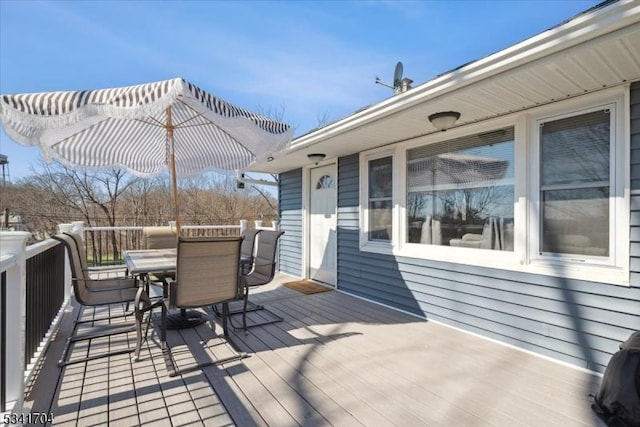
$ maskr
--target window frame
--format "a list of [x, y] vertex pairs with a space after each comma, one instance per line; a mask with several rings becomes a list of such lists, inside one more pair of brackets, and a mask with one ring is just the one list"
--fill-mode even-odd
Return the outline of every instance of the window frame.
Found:
[[[623, 285], [629, 286], [630, 174], [630, 95], [628, 85], [549, 104], [525, 111], [418, 137], [360, 153], [360, 251], [389, 254], [396, 256], [490, 268], [501, 270]], [[481, 133], [510, 126], [514, 126], [514, 252], [412, 243], [407, 242], [408, 225], [406, 215], [407, 202], [406, 155], [409, 149], [477, 133]], [[612, 105], [612, 127], [613, 132], [610, 174], [611, 191], [610, 196], [613, 242], [608, 263], [586, 256], [540, 257], [538, 253], [540, 222], [537, 217], [539, 202], [539, 121], [564, 116], [574, 116], [590, 110], [597, 110], [604, 105]], [[387, 156], [392, 156], [393, 190], [392, 241], [383, 243], [368, 240], [368, 161]]]
[[[466, 132], [463, 136], [475, 136], [498, 131], [505, 129], [513, 129], [513, 157], [511, 161], [510, 167], [513, 167], [515, 171], [516, 157], [516, 130], [514, 124], [512, 123], [506, 126], [497, 127], [489, 125], [489, 131], [485, 130], [477, 132]], [[450, 136], [436, 143], [411, 145], [403, 149], [403, 154], [407, 157], [408, 152], [414, 149], [423, 147], [426, 145], [432, 145], [453, 140], [460, 139], [459, 135], [452, 137]], [[431, 246], [430, 244], [416, 243], [409, 243], [409, 227], [405, 225], [401, 230], [403, 239], [402, 243], [405, 245], [419, 245], [420, 247]], [[515, 207], [516, 196], [515, 192], [516, 184], [516, 179], [515, 175], [511, 178], [502, 179], [503, 185], [508, 184], [512, 186], [513, 194], [513, 203]], [[407, 179], [405, 179], [405, 185], [403, 188], [404, 197], [405, 197], [403, 205], [405, 214], [408, 208], [408, 202], [407, 197], [410, 192], [409, 184]], [[481, 251], [513, 252], [513, 250], [505, 251], [494, 249], [485, 249]], [[475, 146], [472, 148], [489, 147], [493, 143], [486, 143], [482, 145]], [[406, 175], [408, 167], [406, 159], [404, 165], [404, 170]], [[434, 245], [440, 248], [451, 246], [444, 244]], [[433, 187], [436, 192], [441, 192], [437, 185]], [[512, 218], [515, 223], [515, 212], [512, 212]], [[441, 154], [445, 154], [452, 153], [443, 151]], [[408, 222], [408, 216], [403, 219]], [[470, 148], [464, 148], [461, 150], [466, 150]], [[464, 250], [469, 248], [462, 247]], [[481, 188], [477, 186], [473, 188]]]
[[[396, 170], [397, 168], [397, 154], [395, 149], [386, 148], [381, 150], [373, 150], [366, 153], [361, 153], [360, 164], [360, 178], [362, 176], [360, 190], [360, 249], [366, 251], [380, 253], [392, 254], [397, 238], [398, 227], [397, 214], [397, 183], [398, 179]], [[369, 233], [370, 229], [369, 218], [369, 162], [387, 157], [391, 157], [392, 183], [392, 235], [389, 241], [379, 240], [369, 240]]]
[[[629, 252], [624, 250], [624, 245], [629, 243], [629, 239], [623, 239], [621, 230], [629, 230], [629, 190], [624, 188], [624, 183], [629, 181], [627, 168], [623, 161], [630, 159], [624, 154], [629, 151], [629, 145], [625, 141], [624, 117], [630, 117], [623, 107], [629, 102], [628, 97], [620, 96], [568, 109], [550, 111], [548, 114], [531, 116], [531, 155], [533, 167], [531, 171], [530, 191], [529, 252], [530, 263], [545, 268], [562, 268], [575, 269], [581, 266], [603, 267], [613, 269], [628, 269], [629, 261]], [[606, 109], [610, 111], [610, 134], [609, 203], [609, 257], [576, 254], [547, 253], [542, 251], [542, 239], [541, 170], [541, 124]]]

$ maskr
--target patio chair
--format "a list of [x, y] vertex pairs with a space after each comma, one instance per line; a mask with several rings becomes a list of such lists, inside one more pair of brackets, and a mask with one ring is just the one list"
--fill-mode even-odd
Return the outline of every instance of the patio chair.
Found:
[[[138, 287], [135, 279], [129, 278], [106, 279], [102, 280], [91, 279], [83, 269], [80, 255], [73, 237], [66, 234], [59, 234], [52, 237], [65, 245], [69, 258], [71, 268], [73, 289], [76, 301], [83, 307], [92, 307], [109, 306], [113, 304], [129, 304], [135, 301], [137, 293], [145, 291]], [[123, 349], [97, 354], [82, 358], [71, 360], [67, 358], [71, 345], [77, 342], [87, 340], [132, 332], [136, 331], [137, 323], [110, 323], [113, 318], [127, 316], [125, 307], [125, 314], [75, 322], [71, 334], [67, 339], [58, 366], [62, 367], [67, 365], [119, 354], [132, 353], [134, 349]], [[78, 331], [79, 325], [89, 322], [93, 324], [89, 331], [80, 333]], [[99, 323], [106, 320], [110, 322], [105, 324]], [[143, 297], [144, 302], [149, 299]]]
[[143, 227], [143, 247], [146, 249], [154, 249], [175, 248], [177, 243], [177, 236], [174, 230], [168, 226], [156, 226], [152, 227]]
[[[82, 238], [79, 234], [71, 232], [67, 232], [56, 235], [60, 237], [65, 236], [71, 238], [72, 242], [73, 250], [77, 251], [81, 268], [87, 278], [90, 278], [91, 274], [96, 273], [101, 273], [120, 272], [123, 270], [122, 266], [117, 266], [97, 269], [89, 267], [87, 261], [85, 244]], [[136, 281], [126, 275], [119, 274], [117, 277], [110, 277], [106, 280], [102, 279], [95, 280], [87, 284], [88, 287], [93, 290], [103, 290], [113, 288], [120, 288], [137, 287]]]
[[[168, 226], [152, 226], [152, 227], [143, 227], [143, 245], [144, 249], [162, 249], [175, 248], [177, 244], [177, 236], [175, 230]], [[162, 284], [167, 277], [175, 278], [174, 273], [155, 273], [148, 276], [149, 282], [153, 284]]]
[[[242, 232], [241, 259], [240, 257], [241, 267], [241, 271], [243, 275], [247, 275], [253, 267], [256, 246], [255, 244], [262, 230], [258, 229], [247, 229]], [[237, 314], [243, 312], [243, 304], [237, 307], [230, 308], [229, 315]], [[261, 307], [249, 302], [250, 306], [248, 311], [260, 309]], [[216, 304], [214, 307], [214, 313], [219, 317], [221, 316], [221, 312]]]
[[[165, 353], [170, 376], [193, 371], [203, 367], [238, 360], [247, 356], [234, 350], [233, 356], [198, 364], [181, 370], [176, 368], [167, 345], [167, 309], [177, 309], [200, 308], [222, 303], [222, 324], [225, 343], [233, 344], [229, 338], [227, 322], [228, 318], [228, 303], [242, 298], [244, 290], [244, 279], [240, 272], [240, 249], [243, 237], [178, 237], [176, 279], [167, 278], [164, 288], [160, 330], [161, 347]], [[211, 319], [211, 326], [215, 335], [215, 322]], [[140, 345], [139, 340], [136, 353], [138, 359]]]
[[242, 234], [243, 239], [241, 247], [241, 261], [243, 270], [243, 274], [247, 274], [251, 269], [253, 265], [256, 245], [256, 240], [259, 239], [259, 236], [262, 230], [258, 229], [245, 229]]
[[[275, 323], [283, 321], [283, 318], [277, 315], [263, 306], [254, 304], [250, 308], [249, 295], [250, 288], [266, 285], [272, 281], [275, 275], [276, 269], [276, 258], [278, 241], [285, 231], [262, 230], [258, 240], [258, 244], [252, 269], [245, 277], [245, 289], [242, 316], [242, 328], [238, 328], [234, 325], [232, 325], [236, 330], [243, 329], [246, 333], [249, 328]], [[268, 320], [247, 325], [247, 311], [265, 310], [272, 318]]]

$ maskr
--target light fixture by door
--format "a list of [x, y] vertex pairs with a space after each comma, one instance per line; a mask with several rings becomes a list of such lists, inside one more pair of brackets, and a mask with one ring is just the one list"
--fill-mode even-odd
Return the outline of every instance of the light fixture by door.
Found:
[[312, 154], [308, 154], [307, 156], [309, 160], [315, 163], [317, 163], [325, 159], [326, 155], [321, 153], [310, 153]]
[[435, 128], [441, 131], [444, 131], [454, 125], [456, 121], [460, 118], [460, 113], [453, 111], [448, 111], [444, 112], [440, 112], [432, 114], [427, 118]]

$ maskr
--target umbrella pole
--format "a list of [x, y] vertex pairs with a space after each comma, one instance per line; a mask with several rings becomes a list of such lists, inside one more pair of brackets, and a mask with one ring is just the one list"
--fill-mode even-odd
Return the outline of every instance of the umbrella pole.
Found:
[[174, 129], [172, 118], [171, 107], [169, 106], [166, 111], [167, 115], [167, 132], [170, 148], [170, 164], [171, 170], [172, 190], [174, 213], [176, 225], [176, 233], [179, 237], [181, 234], [179, 212], [178, 196], [177, 189], [177, 176], [175, 160], [175, 154], [173, 133]]

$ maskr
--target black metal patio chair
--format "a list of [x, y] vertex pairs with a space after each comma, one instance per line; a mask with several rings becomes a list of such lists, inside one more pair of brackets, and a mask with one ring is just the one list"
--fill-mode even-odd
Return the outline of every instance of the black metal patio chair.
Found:
[[[116, 304], [125, 305], [123, 314], [98, 318], [93, 318], [89, 320], [79, 320], [74, 323], [71, 335], [67, 338], [58, 366], [62, 367], [67, 365], [119, 354], [130, 353], [135, 349], [122, 349], [96, 354], [81, 358], [71, 360], [68, 358], [70, 349], [73, 344], [82, 341], [122, 334], [136, 331], [137, 322], [121, 322], [111, 323], [114, 318], [127, 316], [128, 305], [135, 301], [137, 293], [145, 294], [144, 289], [138, 287], [135, 278], [92, 279], [82, 267], [81, 256], [73, 237], [67, 234], [58, 234], [52, 237], [65, 245], [70, 262], [74, 295], [77, 302], [84, 307], [105, 307]], [[85, 331], [79, 332], [79, 326], [88, 323], [93, 324]], [[143, 294], [143, 300], [149, 300]]]
[[[103, 290], [113, 288], [120, 288], [137, 287], [137, 283], [123, 271], [123, 266], [113, 266], [105, 268], [93, 268], [89, 267], [86, 255], [86, 250], [85, 243], [79, 233], [68, 232], [56, 235], [60, 237], [63, 235], [71, 238], [73, 250], [77, 251], [79, 259], [80, 267], [86, 277], [90, 278], [92, 274], [109, 274], [108, 279], [93, 280], [92, 282], [87, 282], [88, 289], [97, 290]], [[118, 273], [118, 276], [111, 276], [114, 272]]]
[[[262, 305], [250, 303], [249, 298], [249, 289], [268, 284], [273, 280], [276, 270], [276, 261], [278, 242], [284, 231], [266, 230], [262, 230], [259, 236], [254, 261], [251, 269], [249, 273], [245, 275], [245, 288], [243, 306], [243, 310], [232, 314], [242, 314], [242, 327], [240, 328], [232, 324], [235, 330], [243, 329], [246, 333], [249, 328], [271, 324], [283, 321], [283, 318], [279, 316], [267, 309]], [[263, 310], [272, 318], [266, 320], [254, 323], [247, 325], [247, 313], [251, 311], [256, 311]]]
[[[240, 249], [243, 237], [178, 237], [176, 279], [166, 278], [161, 306], [160, 342], [167, 360], [169, 375], [172, 376], [196, 370], [206, 366], [229, 362], [243, 358], [246, 354], [235, 351], [232, 356], [201, 363], [182, 369], [176, 367], [167, 344], [167, 309], [192, 309], [222, 304], [223, 341], [234, 347], [229, 337], [227, 324], [228, 314], [228, 303], [242, 298], [244, 293], [244, 280], [240, 268]], [[138, 359], [141, 346], [140, 338], [136, 347], [136, 359]], [[136, 303], [136, 310], [144, 301], [139, 299]], [[215, 334], [215, 323], [212, 319], [211, 325]], [[142, 316], [136, 316], [139, 322], [142, 323]], [[140, 324], [137, 330], [141, 330]]]

